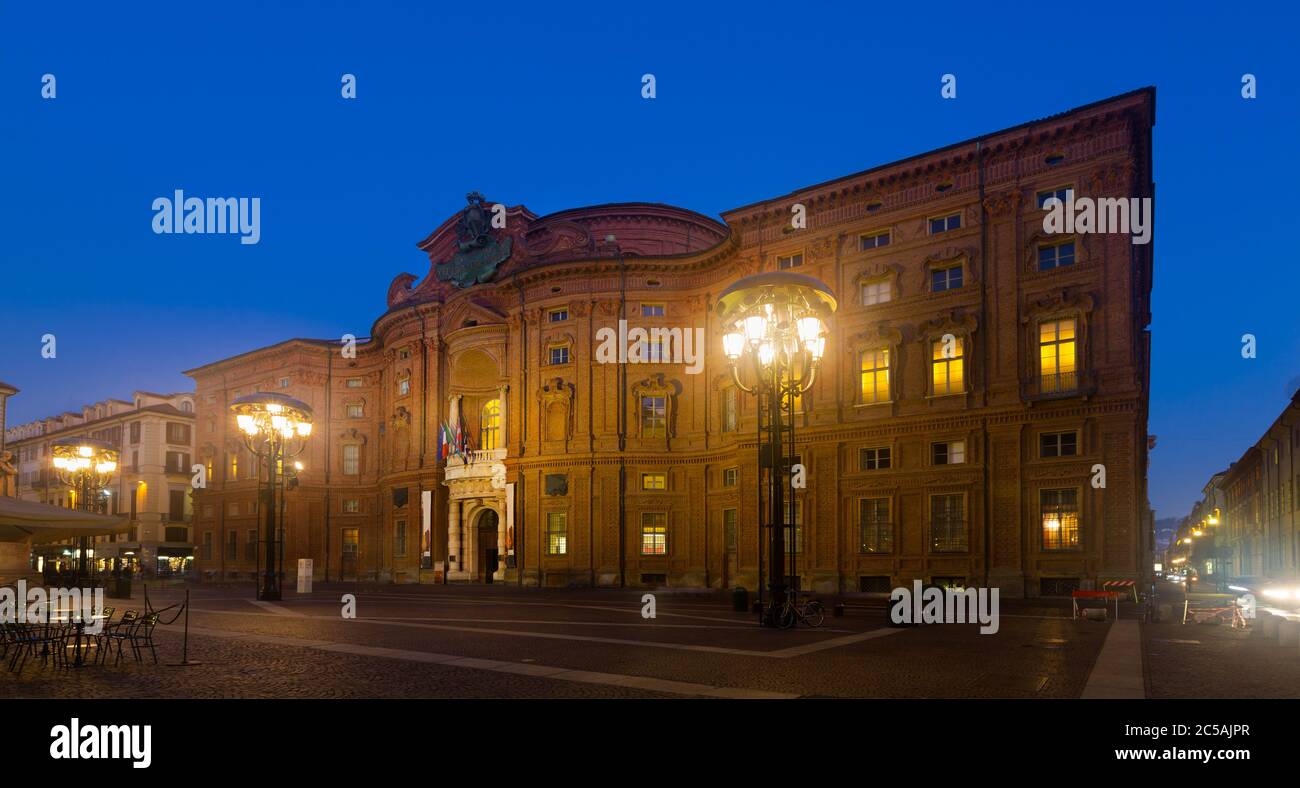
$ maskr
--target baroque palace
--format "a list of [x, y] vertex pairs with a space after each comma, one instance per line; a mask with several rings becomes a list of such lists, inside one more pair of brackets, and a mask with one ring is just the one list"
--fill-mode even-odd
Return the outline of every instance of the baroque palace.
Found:
[[[1141, 579], [1150, 567], [1152, 526], [1146, 486], [1152, 247], [1123, 234], [1045, 234], [1043, 203], [1051, 197], [1146, 198], [1153, 196], [1151, 148], [1155, 90], [1144, 89], [726, 212], [722, 221], [656, 202], [609, 204], [542, 215], [470, 195], [469, 205], [417, 244], [430, 261], [427, 275], [398, 274], [369, 337], [349, 348], [338, 340], [293, 339], [188, 371], [196, 383], [195, 452], [210, 469], [208, 486], [194, 494], [196, 566], [205, 578], [252, 577], [257, 571], [257, 469], [229, 414], [230, 401], [255, 391], [284, 392], [313, 406], [316, 422], [285, 504], [285, 572], [292, 578], [299, 558], [313, 558], [316, 579], [409, 582], [503, 582], [534, 586], [757, 587], [759, 562], [757, 425], [754, 399], [733, 386], [715, 309], [718, 294], [742, 276], [785, 268], [828, 283], [839, 302], [817, 384], [795, 406], [795, 452], [807, 471], [807, 487], [797, 491], [793, 531], [801, 587], [821, 592], [880, 591], [914, 580], [996, 586], [1015, 596], [1055, 595], [1110, 579]], [[601, 328], [618, 332], [620, 320], [633, 329], [701, 329], [703, 362], [696, 370], [653, 344], [637, 363], [600, 363]], [[461, 425], [471, 450], [444, 457], [442, 424]]]

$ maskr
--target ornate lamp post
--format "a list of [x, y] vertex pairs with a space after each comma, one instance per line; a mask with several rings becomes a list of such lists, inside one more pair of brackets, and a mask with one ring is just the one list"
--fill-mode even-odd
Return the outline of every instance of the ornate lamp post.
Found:
[[[58, 440], [51, 445], [52, 466], [60, 482], [73, 490], [76, 508], [91, 512], [98, 512], [101, 508], [101, 493], [109, 484], [116, 470], [119, 457], [117, 450], [110, 443], [88, 438]], [[78, 584], [87, 574], [88, 538], [79, 536], [79, 551], [77, 567]]]
[[260, 491], [260, 511], [264, 514], [266, 550], [263, 577], [256, 598], [273, 602], [282, 598], [277, 561], [277, 478], [285, 461], [301, 453], [312, 430], [312, 409], [307, 404], [288, 396], [274, 393], [257, 392], [234, 400], [230, 407], [249, 451], [259, 459], [259, 487], [262, 481], [260, 466], [264, 461], [267, 469], [266, 484]]
[[[786, 596], [784, 527], [793, 523], [794, 501], [791, 494], [788, 518], [785, 505], [786, 472], [781, 455], [784, 442], [794, 458], [793, 405], [796, 398], [811, 388], [826, 347], [828, 319], [836, 310], [836, 301], [829, 287], [813, 277], [787, 272], [767, 272], [743, 278], [722, 292], [716, 309], [723, 329], [723, 348], [738, 389], [757, 395], [759, 438], [765, 442], [759, 453], [759, 477], [768, 472], [769, 507], [762, 507], [760, 492], [760, 522], [766, 513], [770, 532], [769, 575], [770, 594], [762, 622], [774, 626]], [[740, 367], [747, 366], [752, 371], [753, 385], [743, 383]], [[760, 556], [760, 596], [762, 592], [762, 561]]]

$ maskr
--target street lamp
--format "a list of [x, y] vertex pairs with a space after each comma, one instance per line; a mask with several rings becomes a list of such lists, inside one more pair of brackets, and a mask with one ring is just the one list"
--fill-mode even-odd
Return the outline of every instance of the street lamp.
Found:
[[312, 430], [312, 409], [307, 404], [286, 395], [264, 392], [256, 392], [233, 400], [230, 407], [248, 450], [267, 466], [267, 485], [261, 492], [261, 511], [265, 514], [267, 550], [261, 587], [258, 592], [258, 600], [273, 601], [282, 598], [277, 563], [277, 515], [276, 500], [277, 476], [284, 461], [301, 453]]
[[[723, 331], [722, 343], [736, 386], [744, 392], [756, 394], [759, 438], [767, 442], [760, 448], [759, 477], [767, 469], [770, 510], [764, 513], [760, 495], [760, 523], [766, 513], [770, 532], [769, 579], [770, 597], [763, 613], [763, 623], [775, 626], [786, 596], [784, 534], [787, 521], [782, 443], [787, 442], [792, 463], [794, 446], [793, 407], [795, 399], [811, 388], [826, 348], [828, 319], [836, 310], [836, 301], [829, 287], [813, 277], [780, 271], [756, 274], [737, 281], [720, 294], [716, 309]], [[741, 380], [741, 364], [750, 367], [755, 384], [748, 386]], [[787, 522], [794, 524], [794, 499], [791, 493]], [[763, 565], [760, 554], [759, 592], [761, 601]]]
[[[84, 438], [58, 440], [51, 445], [52, 465], [60, 482], [73, 489], [76, 508], [86, 511], [97, 511], [100, 507], [100, 494], [108, 485], [117, 468], [119, 454], [112, 444], [100, 440]], [[78, 584], [87, 575], [88, 539], [83, 535], [79, 540], [79, 552], [77, 566]]]

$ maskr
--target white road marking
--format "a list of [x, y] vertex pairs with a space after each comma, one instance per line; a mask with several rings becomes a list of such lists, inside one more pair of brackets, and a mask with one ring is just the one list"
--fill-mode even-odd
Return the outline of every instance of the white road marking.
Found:
[[526, 664], [402, 649], [395, 649], [355, 644], [233, 632], [194, 627], [190, 627], [190, 632], [197, 635], [279, 645], [309, 648], [322, 651], [439, 664], [468, 669], [525, 675], [556, 680], [627, 687], [681, 695], [729, 698], [782, 699], [797, 698], [797, 694], [710, 685], [661, 679], [650, 677], [578, 670], [534, 664]]

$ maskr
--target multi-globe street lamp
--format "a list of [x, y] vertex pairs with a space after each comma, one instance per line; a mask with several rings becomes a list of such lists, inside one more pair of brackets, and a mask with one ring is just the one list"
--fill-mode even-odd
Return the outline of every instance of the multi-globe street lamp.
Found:
[[310, 406], [294, 398], [276, 393], [256, 392], [233, 400], [230, 407], [247, 448], [259, 461], [259, 485], [262, 479], [260, 465], [264, 462], [267, 469], [266, 484], [260, 491], [260, 510], [265, 516], [265, 560], [262, 580], [257, 595], [258, 600], [275, 601], [282, 597], [277, 562], [277, 476], [281, 474], [283, 462], [302, 452], [311, 433], [313, 412]]
[[[763, 624], [776, 625], [786, 598], [784, 529], [794, 527], [794, 498], [792, 489], [787, 513], [786, 490], [792, 470], [794, 443], [794, 401], [812, 387], [826, 348], [829, 319], [837, 307], [831, 288], [811, 276], [780, 271], [756, 274], [737, 281], [720, 294], [716, 310], [723, 330], [722, 345], [738, 389], [757, 395], [758, 429], [760, 439], [759, 478], [767, 471], [769, 497], [767, 508], [760, 503], [760, 547], [764, 514], [769, 528], [769, 596], [763, 608]], [[741, 366], [748, 366], [754, 383], [747, 385], [742, 379]], [[783, 443], [789, 448], [790, 458], [782, 460]], [[762, 561], [760, 556], [759, 598], [762, 594]]]
[[[87, 438], [73, 438], [54, 442], [51, 446], [52, 466], [60, 482], [73, 490], [76, 508], [90, 512], [99, 512], [101, 508], [101, 493], [109, 484], [118, 464], [119, 454], [112, 444], [99, 440]], [[88, 538], [79, 536], [77, 568], [78, 583], [87, 576]]]

